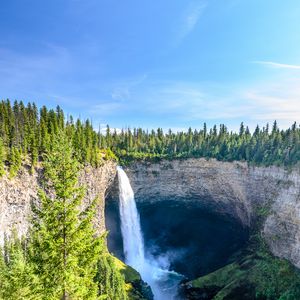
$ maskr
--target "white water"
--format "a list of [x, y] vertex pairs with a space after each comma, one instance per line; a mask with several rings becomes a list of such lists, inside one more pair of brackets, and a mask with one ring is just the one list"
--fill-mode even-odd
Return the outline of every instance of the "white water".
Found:
[[121, 167], [117, 167], [119, 186], [119, 205], [121, 224], [121, 229], [123, 240], [123, 245], [126, 264], [130, 265], [140, 273], [143, 280], [147, 282], [151, 287], [155, 300], [171, 300], [176, 298], [177, 286], [182, 278], [181, 275], [173, 271], [168, 271], [166, 263], [166, 257], [154, 258], [150, 255], [145, 255], [144, 243], [141, 228], [139, 215], [137, 210], [133, 191], [131, 187], [130, 182], [125, 172]]
[[126, 174], [122, 168], [118, 167], [119, 193], [119, 206], [121, 222], [121, 228], [123, 240], [123, 246], [126, 263], [139, 271], [142, 268], [145, 262], [144, 253], [144, 244], [141, 230], [139, 217], [134, 198], [134, 194], [132, 189], [128, 178]]

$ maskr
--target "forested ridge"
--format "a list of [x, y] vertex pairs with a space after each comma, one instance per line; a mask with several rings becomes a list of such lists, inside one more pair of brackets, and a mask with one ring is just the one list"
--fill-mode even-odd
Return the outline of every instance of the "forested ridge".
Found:
[[229, 131], [224, 124], [208, 129], [205, 123], [202, 128], [193, 130], [189, 128], [187, 132], [173, 132], [169, 130], [165, 134], [161, 128], [149, 131], [140, 128], [124, 129], [120, 132], [111, 129], [107, 126], [104, 133], [100, 130], [95, 130], [90, 120], [74, 120], [72, 116], [66, 118], [62, 109], [58, 106], [54, 109], [48, 109], [44, 106], [40, 109], [33, 103], [29, 103], [25, 106], [22, 101], [12, 103], [8, 100], [0, 102], [0, 173], [3, 174], [5, 163], [9, 168], [10, 175], [15, 176], [24, 158], [28, 160], [33, 169], [44, 153], [51, 149], [51, 142], [59, 130], [64, 131], [70, 140], [74, 149], [74, 156], [81, 163], [88, 163], [96, 167], [100, 165], [104, 158], [115, 158], [114, 154], [124, 163], [137, 159], [164, 159], [199, 157], [214, 158], [224, 161], [240, 160], [259, 165], [282, 165], [287, 166], [296, 164], [300, 159], [300, 127], [295, 122], [288, 130], [279, 130], [276, 120], [272, 125], [267, 124], [261, 129], [258, 125], [252, 134], [248, 127], [242, 123], [238, 132]]

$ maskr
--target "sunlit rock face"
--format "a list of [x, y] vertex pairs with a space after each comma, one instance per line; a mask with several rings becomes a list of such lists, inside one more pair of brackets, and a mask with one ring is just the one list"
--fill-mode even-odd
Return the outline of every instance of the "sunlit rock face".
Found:
[[[9, 235], [13, 227], [14, 227], [19, 235], [25, 235], [28, 229], [32, 202], [38, 201], [38, 189], [41, 184], [43, 176], [43, 171], [39, 167], [33, 175], [29, 174], [28, 170], [24, 167], [20, 172], [18, 176], [10, 180], [6, 175], [0, 178], [0, 241], [2, 244], [5, 233]], [[91, 202], [94, 198], [98, 197], [97, 213], [96, 211], [95, 225], [99, 233], [105, 231], [104, 210], [105, 193], [108, 187], [112, 182], [116, 173], [116, 164], [112, 162], [105, 162], [103, 166], [96, 169], [88, 167], [85, 168], [80, 171], [79, 182], [86, 187], [86, 194], [84, 200], [84, 206]]]
[[196, 204], [208, 210], [237, 220], [242, 226], [251, 227], [257, 217], [262, 211], [267, 216], [263, 227], [263, 234], [272, 252], [277, 256], [287, 259], [300, 268], [300, 173], [298, 169], [287, 170], [277, 167], [255, 167], [239, 162], [220, 162], [215, 160], [195, 159], [186, 159], [184, 160], [162, 161], [157, 163], [137, 162], [126, 168], [127, 173], [136, 197], [137, 205], [140, 206], [144, 203], [154, 203], [168, 200], [173, 203], [185, 201], [186, 205]]
[[[136, 163], [125, 169], [130, 179], [136, 198], [138, 207], [145, 203], [166, 201], [192, 203], [211, 211], [237, 220], [241, 226], [251, 227], [261, 207], [267, 207], [267, 216], [263, 228], [263, 234], [271, 250], [275, 255], [289, 259], [295, 265], [300, 267], [300, 171], [294, 168], [290, 171], [275, 167], [249, 167], [246, 163], [234, 162], [219, 162], [215, 160], [195, 159], [187, 159], [185, 160], [164, 161], [157, 163]], [[14, 227], [20, 235], [27, 232], [30, 209], [30, 202], [37, 200], [37, 190], [42, 175], [39, 170], [33, 175], [29, 175], [28, 171], [24, 169], [19, 176], [11, 180], [5, 176], [0, 179], [0, 239]], [[99, 231], [104, 231], [104, 198], [108, 187], [116, 174], [116, 164], [108, 161], [104, 166], [98, 169], [86, 169], [82, 171], [80, 178], [87, 188], [87, 195], [85, 201], [90, 202], [95, 196], [99, 196], [99, 202], [96, 221]], [[113, 184], [112, 194], [117, 192], [117, 185]]]

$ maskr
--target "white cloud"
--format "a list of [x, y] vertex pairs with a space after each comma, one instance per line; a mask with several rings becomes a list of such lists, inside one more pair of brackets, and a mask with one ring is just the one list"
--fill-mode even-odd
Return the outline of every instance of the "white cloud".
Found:
[[184, 14], [182, 21], [181, 26], [178, 37], [178, 42], [182, 41], [189, 33], [193, 31], [197, 24], [200, 18], [204, 11], [207, 6], [206, 2], [202, 1], [195, 1], [191, 3], [190, 4]]
[[130, 78], [128, 78], [124, 80], [117, 81], [112, 84], [111, 98], [114, 100], [118, 100], [122, 101], [125, 100], [130, 99], [131, 95], [130, 91], [134, 88], [135, 88], [141, 84], [147, 79], [148, 75], [147, 74], [143, 74], [141, 75], [136, 77]]
[[[98, 129], [97, 130], [101, 129], [100, 130], [100, 131], [102, 134], [106, 134], [107, 130], [107, 124], [100, 124]], [[112, 133], [116, 131], [118, 134], [121, 133], [122, 129], [117, 127], [110, 127], [110, 132]]]
[[111, 98], [115, 100], [121, 100], [128, 99], [130, 97], [130, 93], [128, 88], [124, 87], [117, 87], [115, 88], [114, 88], [111, 94]]
[[102, 117], [109, 116], [115, 113], [120, 111], [122, 108], [122, 104], [119, 102], [114, 102], [109, 101], [105, 102], [102, 102], [96, 105], [92, 106], [90, 110], [88, 111], [94, 115], [100, 116]]
[[243, 92], [242, 97], [252, 104], [255, 108], [250, 115], [253, 120], [273, 122], [275, 119], [280, 122], [285, 127], [290, 126], [292, 122], [297, 121], [299, 124], [300, 118], [300, 78], [287, 78], [273, 82], [266, 83], [262, 86], [252, 87], [252, 88]]
[[167, 82], [145, 87], [140, 93], [136, 95], [139, 98], [143, 97], [143, 104], [141, 108], [138, 104], [137, 113], [140, 114], [150, 115], [156, 120], [162, 119], [166, 123], [171, 122], [170, 126], [178, 124], [179, 127], [186, 128], [193, 124], [199, 124], [199, 127], [205, 120], [211, 123], [220, 123], [231, 124], [231, 129], [237, 129], [240, 122], [243, 121], [249, 125], [252, 130], [258, 124], [263, 125], [268, 122], [271, 123], [276, 119], [281, 126], [285, 128], [289, 127], [294, 121], [300, 122], [300, 78], [282, 76], [253, 83], [244, 83], [243, 86], [239, 86], [208, 83], [201, 82], [197, 83], [183, 82]]
[[279, 69], [289, 69], [300, 70], [300, 65], [295, 65], [279, 63], [270, 61], [253, 61], [253, 63], [258, 64], [260, 64], [269, 67]]

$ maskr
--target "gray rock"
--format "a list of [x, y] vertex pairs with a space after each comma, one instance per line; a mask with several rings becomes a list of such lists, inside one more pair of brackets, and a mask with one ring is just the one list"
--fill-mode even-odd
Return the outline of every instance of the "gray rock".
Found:
[[268, 207], [268, 215], [263, 225], [263, 235], [273, 254], [291, 261], [295, 266], [300, 267], [300, 172], [296, 168], [290, 171], [277, 167], [253, 167], [241, 162], [222, 162], [214, 160], [196, 159], [164, 161], [156, 163], [137, 162], [126, 169], [136, 196], [137, 201], [162, 201], [167, 198], [176, 201], [195, 201], [219, 213], [228, 215], [239, 220], [242, 225], [252, 227], [261, 207]]
[[[135, 163], [126, 169], [138, 201], [162, 201], [167, 198], [176, 201], [195, 201], [219, 213], [228, 215], [239, 220], [242, 225], [251, 227], [258, 214], [258, 207], [269, 207], [269, 213], [263, 225], [263, 235], [273, 254], [291, 261], [295, 266], [300, 267], [300, 172], [296, 168], [290, 171], [277, 167], [253, 167], [241, 162], [220, 162], [215, 160], [195, 159], [164, 161], [157, 163]], [[30, 202], [37, 199], [37, 190], [41, 180], [41, 170], [30, 176], [24, 169], [17, 177], [11, 180], [5, 176], [0, 179], [0, 239], [14, 227], [20, 235], [26, 234], [28, 227], [28, 217], [30, 213]], [[88, 203], [97, 196], [100, 198], [95, 222], [99, 232], [105, 231], [104, 212], [104, 204], [105, 194], [116, 176], [115, 163], [107, 162], [99, 169], [87, 168], [81, 171], [80, 182], [88, 187], [84, 203]], [[113, 189], [118, 190], [115, 183]]]
[[[39, 167], [34, 174], [30, 175], [25, 168], [19, 172], [18, 176], [10, 180], [6, 175], [0, 178], [0, 242], [3, 243], [3, 239], [5, 234], [9, 236], [13, 227], [15, 228], [19, 236], [26, 235], [30, 221], [31, 209], [31, 201], [38, 201], [38, 197], [37, 193], [42, 181], [42, 171]], [[86, 193], [83, 206], [87, 205], [97, 197], [98, 201], [95, 225], [99, 233], [105, 231], [104, 208], [105, 194], [108, 187], [113, 182], [116, 172], [116, 164], [112, 162], [108, 161], [101, 167], [97, 168], [85, 167], [80, 173], [79, 180], [80, 184], [86, 186]]]

